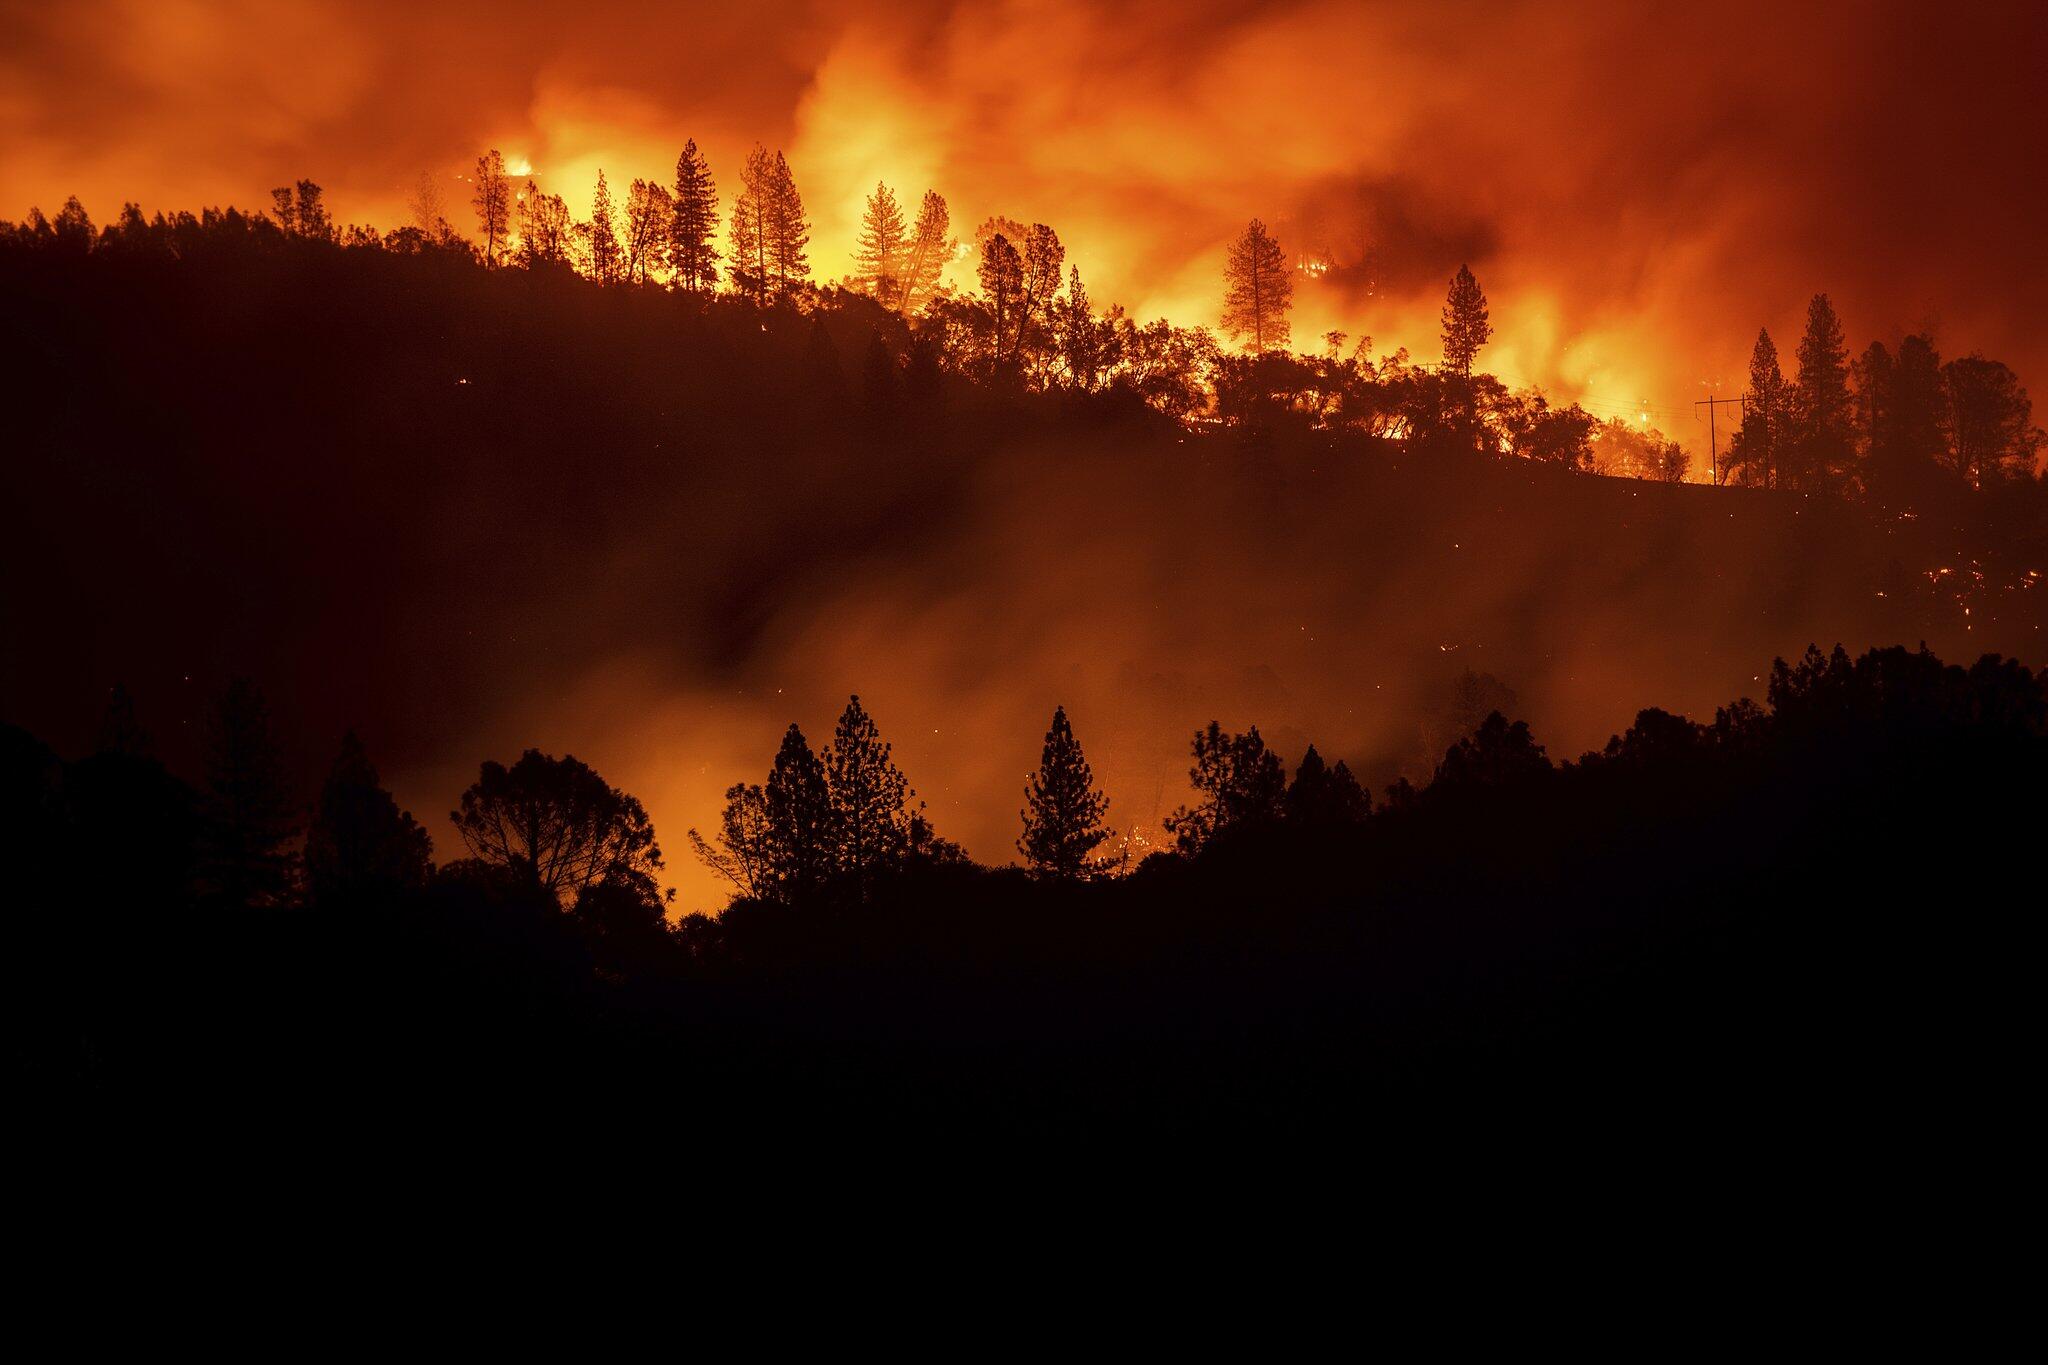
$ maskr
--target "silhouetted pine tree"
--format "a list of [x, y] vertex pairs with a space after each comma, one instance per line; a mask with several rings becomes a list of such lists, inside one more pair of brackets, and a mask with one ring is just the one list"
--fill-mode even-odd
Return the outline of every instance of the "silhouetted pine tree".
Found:
[[677, 160], [667, 260], [678, 287], [694, 293], [707, 294], [716, 286], [718, 253], [715, 241], [718, 219], [716, 185], [708, 164], [691, 138]]
[[903, 273], [899, 311], [907, 317], [939, 295], [944, 268], [951, 258], [954, 244], [949, 240], [949, 209], [943, 197], [928, 189], [924, 195], [910, 237], [907, 260]]
[[765, 209], [764, 230], [767, 264], [777, 290], [785, 293], [808, 280], [810, 269], [806, 252], [810, 227], [801, 197], [785, 157], [779, 150], [775, 156]]
[[567, 205], [561, 196], [542, 192], [534, 181], [529, 180], [520, 203], [520, 239], [518, 253], [519, 264], [528, 269], [565, 265], [570, 259], [570, 248], [574, 227]]
[[992, 329], [990, 359], [999, 367], [1010, 353], [1008, 343], [1021, 309], [1024, 277], [1023, 261], [1016, 247], [1005, 234], [998, 232], [991, 235], [984, 243], [978, 272], [984, 304], [988, 311], [988, 320]]
[[765, 302], [767, 289], [772, 279], [770, 244], [776, 187], [776, 164], [763, 145], [757, 143], [744, 161], [741, 178], [742, 190], [735, 202], [729, 226], [733, 249], [730, 255], [730, 275], [736, 287], [753, 296], [757, 304]]
[[1538, 778], [1554, 771], [1542, 745], [1535, 743], [1525, 721], [1508, 722], [1499, 711], [1491, 713], [1473, 733], [1452, 746], [1437, 769], [1431, 791], [1468, 786], [1502, 786]]
[[1819, 492], [1833, 488], [1847, 471], [1853, 452], [1853, 417], [1848, 386], [1847, 354], [1842, 327], [1826, 294], [1816, 294], [1810, 302], [1806, 327], [1798, 349], [1798, 372], [1792, 388], [1792, 404], [1796, 434], [1791, 465], [1798, 487]]
[[1020, 813], [1024, 830], [1016, 844], [1028, 867], [1036, 876], [1071, 880], [1089, 875], [1093, 852], [1111, 835], [1100, 823], [1109, 805], [1108, 798], [1094, 789], [1094, 779], [1062, 706], [1057, 708], [1043, 745], [1040, 770], [1027, 781], [1025, 806]]
[[1370, 799], [1342, 760], [1333, 767], [1327, 766], [1312, 744], [1303, 755], [1284, 802], [1285, 816], [1291, 823], [1320, 828], [1332, 828], [1363, 822], [1370, 813]]
[[1743, 483], [1760, 487], [1773, 487], [1780, 473], [1782, 450], [1790, 435], [1788, 392], [1775, 346], [1766, 329], [1760, 329], [1749, 365], [1749, 382], [1742, 399], [1742, 423], [1731, 440], [1726, 466]]
[[391, 793], [383, 787], [357, 734], [351, 729], [343, 738], [341, 751], [320, 792], [304, 850], [308, 899], [318, 908], [388, 905], [425, 886], [431, 871], [431, 838], [409, 813], [400, 809]]
[[1035, 352], [1033, 321], [1050, 307], [1061, 285], [1065, 250], [1055, 231], [1045, 224], [1032, 224], [1022, 245], [1022, 285], [1012, 349], [1020, 358]]
[[1487, 301], [1468, 265], [1462, 265], [1451, 282], [1442, 314], [1442, 341], [1444, 368], [1449, 373], [1460, 376], [1470, 376], [1475, 358], [1492, 335]]
[[894, 307], [900, 290], [904, 266], [905, 222], [894, 193], [879, 181], [866, 203], [855, 251], [855, 284], [885, 307]]
[[1888, 459], [1908, 482], [1918, 482], [1943, 459], [1945, 443], [1943, 428], [1945, 409], [1941, 360], [1930, 338], [1922, 333], [1903, 337], [1895, 357], [1886, 428], [1881, 435]]
[[599, 284], [612, 284], [624, 279], [624, 261], [613, 217], [612, 203], [604, 173], [600, 168], [593, 198], [591, 223], [589, 229], [591, 274]]
[[1267, 749], [1256, 725], [1243, 734], [1226, 734], [1214, 721], [1196, 734], [1191, 745], [1194, 762], [1189, 772], [1190, 783], [1202, 799], [1193, 807], [1181, 807], [1164, 822], [1167, 832], [1174, 835], [1180, 852], [1189, 856], [1199, 852], [1218, 834], [1231, 827], [1269, 823], [1282, 817], [1287, 784], [1282, 761]]
[[[337, 238], [334, 226], [324, 205], [321, 186], [308, 179], [302, 179], [289, 186], [273, 189], [273, 215], [281, 232], [288, 238], [331, 243]], [[64, 225], [60, 214], [59, 227]]]
[[776, 897], [786, 903], [804, 904], [814, 900], [832, 872], [835, 847], [833, 810], [824, 770], [798, 726], [792, 723], [785, 734], [763, 792], [767, 878]]
[[[67, 198], [53, 224], [45, 224], [49, 231], [54, 245], [68, 253], [82, 255], [90, 251], [94, 241], [94, 228], [87, 212], [78, 198], [74, 195]], [[32, 218], [39, 218], [40, 214], [32, 214]]]
[[204, 897], [227, 907], [274, 907], [290, 902], [296, 887], [296, 868], [290, 845], [297, 831], [298, 811], [288, 792], [264, 701], [253, 683], [239, 677], [230, 683], [213, 717], [207, 744], [205, 813], [199, 872]]
[[1221, 319], [1224, 331], [1235, 339], [1248, 342], [1254, 355], [1289, 344], [1292, 335], [1287, 315], [1291, 306], [1293, 282], [1283, 251], [1260, 219], [1253, 219], [1228, 249], [1225, 267], [1225, 308]]
[[512, 205], [512, 195], [501, 153], [494, 148], [479, 158], [476, 168], [472, 204], [478, 217], [479, 229], [484, 239], [484, 261], [487, 268], [495, 268], [503, 258], [509, 230]]
[[864, 899], [878, 874], [902, 859], [906, 830], [906, 802], [911, 793], [906, 779], [893, 763], [890, 744], [881, 740], [877, 728], [855, 694], [841, 715], [824, 762], [830, 796], [836, 872], [847, 879], [857, 897]]
[[1054, 305], [1051, 322], [1061, 366], [1070, 385], [1084, 392], [1093, 392], [1098, 388], [1107, 363], [1106, 327], [1093, 316], [1088, 294], [1076, 266], [1070, 268], [1065, 298]]

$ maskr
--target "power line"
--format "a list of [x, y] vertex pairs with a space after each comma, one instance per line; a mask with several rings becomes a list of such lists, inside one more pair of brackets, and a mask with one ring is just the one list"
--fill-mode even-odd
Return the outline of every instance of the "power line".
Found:
[[1740, 397], [1728, 399], [1719, 398], [1711, 395], [1707, 400], [1696, 400], [1693, 406], [1696, 410], [1700, 406], [1707, 406], [1710, 431], [1710, 467], [1713, 484], [1718, 485], [1723, 482], [1723, 474], [1718, 459], [1715, 417], [1718, 407], [1725, 404], [1741, 408], [1744, 400]]

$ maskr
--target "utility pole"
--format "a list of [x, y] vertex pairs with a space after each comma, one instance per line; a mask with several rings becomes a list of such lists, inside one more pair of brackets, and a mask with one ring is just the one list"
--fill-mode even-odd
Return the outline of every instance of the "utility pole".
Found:
[[1720, 399], [1711, 395], [1708, 400], [1696, 400], [1694, 407], [1706, 406], [1709, 410], [1710, 436], [1710, 464], [1712, 483], [1717, 486], [1723, 482], [1722, 471], [1718, 462], [1717, 437], [1715, 417], [1719, 405], [1727, 405], [1741, 407], [1743, 398]]

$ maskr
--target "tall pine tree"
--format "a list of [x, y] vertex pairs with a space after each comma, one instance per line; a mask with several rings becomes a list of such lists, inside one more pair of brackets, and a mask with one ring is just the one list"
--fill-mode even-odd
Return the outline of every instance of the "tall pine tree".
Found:
[[1285, 817], [1290, 823], [1317, 828], [1338, 828], [1363, 822], [1370, 814], [1370, 799], [1342, 759], [1332, 767], [1326, 764], [1312, 744], [1303, 756], [1284, 800]]
[[1442, 314], [1442, 344], [1445, 371], [1461, 377], [1469, 376], [1478, 353], [1492, 336], [1492, 330], [1487, 301], [1469, 266], [1462, 265], [1451, 282]]
[[429, 835], [383, 786], [354, 730], [344, 736], [341, 751], [322, 788], [305, 845], [307, 894], [316, 908], [385, 907], [424, 886], [431, 871], [431, 841]]
[[693, 293], [708, 294], [716, 287], [718, 254], [715, 239], [718, 221], [716, 186], [708, 164], [691, 138], [678, 158], [672, 200], [673, 204], [668, 245], [668, 262], [677, 286]]
[[1781, 453], [1789, 438], [1789, 394], [1775, 346], [1766, 329], [1760, 329], [1749, 365], [1749, 384], [1742, 397], [1742, 422], [1731, 440], [1727, 461], [1729, 470], [1744, 484], [1759, 487], [1774, 487], [1780, 471]]
[[1035, 876], [1064, 880], [1081, 879], [1092, 872], [1092, 854], [1110, 835], [1100, 822], [1109, 805], [1108, 797], [1096, 791], [1092, 774], [1063, 707], [1057, 708], [1043, 745], [1040, 769], [1028, 780], [1022, 812], [1023, 832], [1016, 845]]
[[1224, 733], [1214, 721], [1195, 735], [1191, 747], [1194, 761], [1189, 771], [1189, 782], [1202, 799], [1194, 806], [1180, 808], [1164, 822], [1168, 832], [1174, 835], [1180, 852], [1190, 856], [1200, 852], [1216, 835], [1229, 828], [1270, 823], [1283, 817], [1287, 786], [1284, 764], [1266, 746], [1256, 725], [1243, 734]]
[[929, 190], [924, 194], [916, 220], [911, 232], [898, 309], [907, 318], [917, 309], [929, 303], [941, 293], [944, 267], [951, 260], [955, 244], [949, 237], [950, 226], [949, 209], [943, 197]]
[[761, 144], [756, 144], [743, 163], [741, 193], [735, 202], [728, 229], [732, 242], [730, 274], [736, 287], [753, 296], [757, 303], [764, 303], [771, 278], [770, 249], [772, 206], [777, 190], [775, 182], [775, 161]]
[[255, 684], [239, 677], [230, 683], [212, 719], [207, 745], [205, 814], [200, 861], [200, 880], [206, 898], [229, 908], [263, 908], [288, 904], [295, 894], [297, 869], [291, 846], [296, 833], [298, 811], [286, 787], [281, 757], [272, 733], [267, 708]]
[[867, 201], [855, 252], [855, 279], [859, 288], [868, 293], [885, 307], [893, 307], [901, 289], [904, 266], [905, 222], [893, 192], [879, 181]]
[[612, 203], [604, 173], [600, 168], [593, 199], [592, 219], [589, 229], [590, 260], [592, 276], [600, 285], [621, 282], [624, 277], [625, 257], [618, 238], [613, 213]]
[[825, 771], [797, 724], [788, 726], [762, 794], [762, 816], [766, 827], [762, 843], [763, 882], [776, 898], [789, 904], [808, 904], [821, 892], [833, 870], [833, 811]]
[[1033, 224], [1028, 231], [1022, 249], [1023, 279], [1012, 352], [1023, 357], [1035, 352], [1033, 320], [1050, 308], [1061, 285], [1065, 250], [1055, 231], [1046, 224]]
[[1291, 306], [1293, 282], [1283, 251], [1260, 219], [1253, 219], [1229, 248], [1225, 266], [1225, 308], [1222, 318], [1223, 329], [1235, 339], [1248, 342], [1254, 355], [1290, 344], [1291, 332], [1287, 315]]
[[841, 715], [824, 763], [830, 797], [836, 850], [834, 864], [858, 897], [864, 900], [878, 875], [902, 860], [906, 833], [906, 805], [911, 792], [906, 779], [893, 762], [890, 745], [881, 739], [877, 728], [855, 694]]
[[494, 268], [502, 261], [507, 244], [512, 206], [512, 194], [501, 153], [494, 148], [478, 159], [472, 203], [478, 218], [480, 231], [484, 238], [484, 261], [487, 268]]
[[1833, 489], [1847, 471], [1853, 452], [1853, 415], [1848, 384], [1847, 352], [1841, 325], [1827, 294], [1816, 294], [1810, 302], [1806, 327], [1797, 351], [1798, 371], [1791, 391], [1796, 436], [1788, 473], [1794, 474], [1796, 486], [1813, 492]]
[[992, 331], [990, 339], [990, 359], [999, 368], [1011, 353], [1007, 343], [1021, 308], [1024, 276], [1024, 268], [1021, 256], [1006, 234], [997, 231], [984, 242], [979, 270], [982, 293]]
[[779, 150], [775, 155], [765, 218], [765, 234], [767, 241], [767, 260], [777, 292], [786, 293], [809, 280], [810, 268], [806, 252], [810, 227], [801, 197], [788, 164]]

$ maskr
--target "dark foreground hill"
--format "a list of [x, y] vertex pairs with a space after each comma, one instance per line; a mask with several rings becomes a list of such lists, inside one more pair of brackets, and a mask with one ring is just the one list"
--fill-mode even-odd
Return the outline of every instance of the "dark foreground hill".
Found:
[[4, 734], [0, 784], [17, 896], [7, 924], [12, 1082], [43, 1113], [129, 1122], [419, 1124], [461, 1116], [598, 1133], [612, 1119], [651, 1121], [737, 1147], [813, 1142], [841, 1149], [1013, 1138], [1089, 1141], [1367, 1143], [1437, 1134], [1522, 1151], [1565, 1139], [1673, 1173], [1698, 1163], [1827, 1164], [1827, 1181], [1854, 1186], [1909, 1162], [1972, 1162], [1957, 1178], [1990, 1180], [2021, 1134], [2037, 1019], [2039, 834], [2048, 805], [2048, 693], [2025, 669], [1988, 659], [1967, 670], [1899, 650], [1807, 660], [1773, 676], [1769, 709], [1738, 707], [1701, 726], [1652, 710], [1599, 754], [1555, 766], [1517, 729], [1493, 722], [1449, 754], [1435, 781], [1356, 822], [1273, 821], [1224, 829], [1193, 859], [1159, 855], [1124, 879], [1065, 887], [965, 865], [915, 865], [858, 899], [831, 895], [805, 906], [748, 902], [673, 934], [563, 911], [471, 866], [455, 865], [423, 891], [312, 911], [205, 909], [180, 890], [179, 798], [151, 761], [112, 755], [63, 766], [19, 730]]

